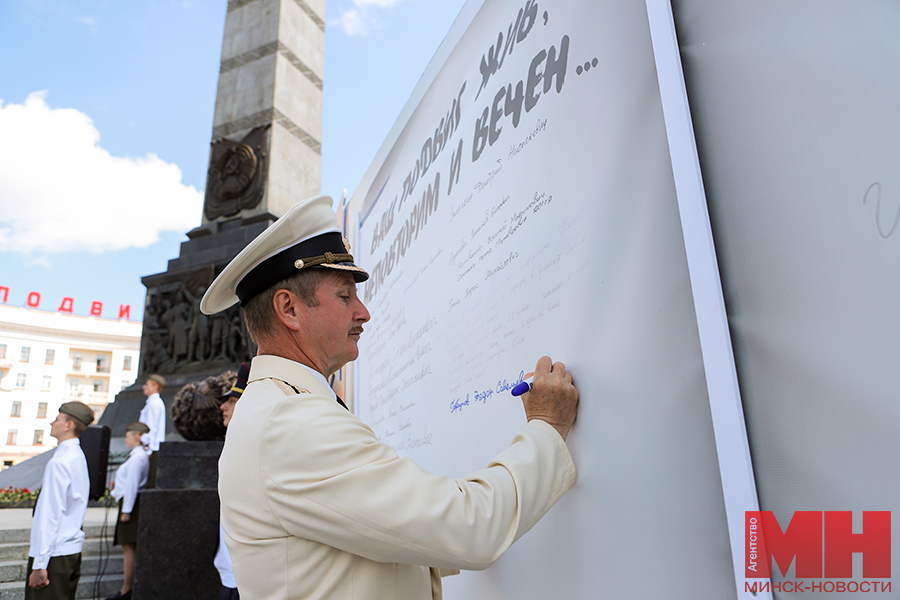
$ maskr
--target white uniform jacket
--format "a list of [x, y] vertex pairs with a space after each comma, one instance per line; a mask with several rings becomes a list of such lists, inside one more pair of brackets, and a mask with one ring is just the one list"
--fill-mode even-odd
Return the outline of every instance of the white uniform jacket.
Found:
[[41, 490], [35, 510], [31, 532], [29, 557], [34, 557], [33, 570], [46, 569], [51, 557], [75, 554], [82, 552], [84, 536], [82, 529], [90, 488], [87, 462], [78, 438], [61, 441], [44, 470]]
[[122, 512], [130, 514], [133, 509], [138, 493], [147, 483], [150, 465], [148, 451], [141, 447], [137, 447], [132, 449], [127, 460], [119, 467], [115, 474], [115, 485], [110, 493], [116, 500], [123, 499]]
[[141, 436], [142, 442], [147, 445], [152, 452], [158, 451], [161, 442], [165, 440], [166, 430], [166, 409], [165, 404], [158, 393], [148, 397], [140, 413], [138, 421], [147, 425], [150, 429], [150, 432]]
[[[223, 525], [240, 594], [255, 600], [290, 600], [311, 598], [409, 600], [440, 597], [440, 580], [437, 569], [484, 569], [497, 560], [510, 545], [532, 527], [575, 482], [575, 469], [563, 438], [547, 422], [530, 421], [486, 468], [459, 479], [431, 474], [380, 441], [366, 424], [335, 402], [332, 393], [300, 364], [276, 356], [259, 356], [253, 359], [247, 387], [235, 409], [219, 464]], [[304, 391], [297, 395], [279, 379]]]

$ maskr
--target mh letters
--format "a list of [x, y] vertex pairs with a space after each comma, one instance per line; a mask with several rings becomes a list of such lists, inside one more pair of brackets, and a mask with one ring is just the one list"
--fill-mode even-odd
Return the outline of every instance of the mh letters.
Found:
[[745, 511], [745, 577], [750, 578], [770, 578], [773, 557], [784, 577], [794, 561], [796, 578], [852, 578], [852, 556], [854, 552], [863, 554], [863, 578], [891, 578], [891, 511], [863, 511], [862, 533], [852, 533], [852, 511], [796, 511], [784, 532], [771, 511]]

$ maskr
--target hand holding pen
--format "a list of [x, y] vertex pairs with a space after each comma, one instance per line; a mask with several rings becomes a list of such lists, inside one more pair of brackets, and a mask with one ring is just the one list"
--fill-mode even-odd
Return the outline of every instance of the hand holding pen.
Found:
[[528, 420], [537, 419], [543, 420], [555, 428], [565, 440], [575, 419], [578, 400], [578, 393], [573, 383], [572, 376], [561, 362], [553, 363], [547, 355], [538, 360], [535, 371], [519, 384], [513, 388], [512, 393], [515, 397], [521, 395]]

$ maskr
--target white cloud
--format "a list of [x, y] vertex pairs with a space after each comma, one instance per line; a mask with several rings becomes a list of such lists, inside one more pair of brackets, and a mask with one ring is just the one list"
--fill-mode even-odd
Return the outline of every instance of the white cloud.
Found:
[[97, 34], [97, 20], [93, 17], [87, 16], [83, 16], [85, 17], [80, 17], [76, 20], [89, 26], [93, 34]]
[[152, 154], [140, 158], [114, 157], [99, 145], [100, 137], [90, 118], [76, 109], [50, 109], [45, 100], [47, 92], [34, 92], [21, 105], [0, 103], [0, 215], [0, 251], [24, 253], [56, 253], [84, 250], [95, 252], [147, 246], [155, 242], [163, 231], [184, 232], [198, 224], [204, 195], [193, 187], [181, 184], [182, 172], [178, 166], [164, 161]]
[[363, 11], [359, 9], [352, 9], [348, 10], [340, 9], [340, 17], [334, 23], [343, 29], [348, 36], [363, 35], [367, 34], [370, 30], [378, 27], [381, 24], [368, 16], [367, 11]]
[[390, 9], [403, 0], [352, 0], [355, 8], [347, 9], [339, 9], [340, 17], [332, 23], [343, 29], [347, 36], [364, 35], [373, 30], [381, 28], [383, 24], [369, 8], [376, 7], [380, 9]]

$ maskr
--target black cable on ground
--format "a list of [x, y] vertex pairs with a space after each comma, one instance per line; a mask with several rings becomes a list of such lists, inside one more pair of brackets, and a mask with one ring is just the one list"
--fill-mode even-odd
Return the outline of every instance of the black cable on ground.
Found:
[[96, 600], [102, 600], [102, 579], [106, 572], [109, 562], [111, 554], [111, 542], [109, 534], [109, 528], [108, 519], [112, 503], [112, 499], [106, 499], [104, 502], [105, 509], [103, 522], [101, 526], [98, 555], [98, 564], [97, 573], [95, 577], [92, 596]]

